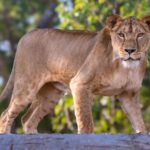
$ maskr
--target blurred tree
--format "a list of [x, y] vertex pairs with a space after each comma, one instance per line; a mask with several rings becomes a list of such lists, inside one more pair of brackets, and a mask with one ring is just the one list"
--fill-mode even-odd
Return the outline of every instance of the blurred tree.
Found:
[[57, 1], [55, 0], [43, 0], [38, 2], [38, 4], [36, 0], [31, 1], [27, 0], [12, 0], [4, 1], [6, 0], [1, 0], [0, 3], [0, 49], [1, 51], [5, 51], [6, 59], [9, 59], [6, 61], [11, 63], [7, 65], [12, 64], [17, 44], [21, 36], [34, 28], [39, 27], [39, 28], [56, 26], [58, 23], [58, 19], [57, 14], [55, 10], [55, 8], [57, 5]]

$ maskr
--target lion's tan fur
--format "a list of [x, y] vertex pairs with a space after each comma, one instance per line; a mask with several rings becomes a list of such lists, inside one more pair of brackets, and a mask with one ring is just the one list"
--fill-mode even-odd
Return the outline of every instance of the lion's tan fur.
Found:
[[[2, 115], [0, 121], [0, 132], [2, 133], [9, 132], [13, 121], [20, 111], [21, 111], [30, 103], [32, 103], [28, 111], [25, 115], [22, 120], [24, 131], [27, 133], [34, 133], [40, 120], [51, 111], [54, 106], [65, 92], [71, 92], [74, 100], [75, 112], [79, 133], [88, 133], [92, 132], [93, 126], [91, 107], [93, 97], [96, 95], [118, 96], [120, 99], [122, 107], [132, 124], [135, 132], [145, 132], [145, 126], [141, 114], [138, 96], [142, 81], [144, 76], [146, 65], [146, 52], [150, 44], [150, 31], [145, 19], [141, 20], [132, 19], [132, 18], [123, 19], [120, 17], [115, 15], [108, 19], [107, 24], [108, 25], [98, 32], [80, 31], [69, 31], [54, 29], [37, 29], [29, 33], [22, 37], [18, 45], [17, 51], [14, 64], [13, 85], [13, 90], [11, 102], [9, 107]], [[136, 52], [132, 53], [131, 56], [135, 61], [128, 61], [128, 55], [125, 51], [126, 48], [136, 49]], [[144, 40], [141, 39], [137, 42], [134, 37], [136, 33], [140, 33], [145, 32]], [[118, 32], [122, 32], [126, 34], [127, 38], [125, 42], [117, 37]], [[132, 23], [129, 27], [130, 21]], [[3, 92], [6, 93], [7, 90]]]

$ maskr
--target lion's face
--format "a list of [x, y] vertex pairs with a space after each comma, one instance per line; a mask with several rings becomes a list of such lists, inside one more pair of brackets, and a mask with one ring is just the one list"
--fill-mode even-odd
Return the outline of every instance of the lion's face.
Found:
[[128, 17], [130, 18], [123, 19], [118, 16], [116, 17], [115, 15], [116, 22], [114, 22], [111, 20], [113, 24], [113, 26], [111, 26], [111, 28], [110, 32], [112, 45], [114, 52], [114, 59], [121, 59], [121, 61], [133, 63], [134, 62], [139, 62], [143, 59], [145, 59], [146, 53], [150, 45], [150, 29], [148, 24], [143, 20], [139, 20], [133, 17]]

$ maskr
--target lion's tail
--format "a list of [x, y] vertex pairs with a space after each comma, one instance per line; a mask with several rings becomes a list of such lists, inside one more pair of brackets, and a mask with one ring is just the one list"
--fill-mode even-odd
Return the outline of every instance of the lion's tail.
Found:
[[[12, 71], [6, 85], [2, 92], [0, 96], [0, 102], [1, 102], [9, 96], [10, 96], [11, 93], [13, 89], [14, 85], [14, 75], [15, 69], [15, 65], [13, 65]], [[14, 64], [15, 64], [15, 63], [14, 62]]]

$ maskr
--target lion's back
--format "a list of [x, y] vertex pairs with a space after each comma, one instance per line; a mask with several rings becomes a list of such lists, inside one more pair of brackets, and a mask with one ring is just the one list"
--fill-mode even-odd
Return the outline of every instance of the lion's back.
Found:
[[[95, 43], [97, 33], [93, 32], [85, 31], [69, 31], [54, 29], [36, 29], [24, 35], [19, 42], [16, 55], [16, 60], [18, 64], [25, 64], [25, 65], [30, 67], [31, 68], [39, 68], [40, 72], [42, 69], [40, 68], [48, 68], [49, 70], [53, 70], [53, 72], [63, 71], [64, 69], [64, 74], [68, 73], [67, 72], [71, 73], [76, 73], [77, 71], [81, 66], [91, 51]], [[33, 70], [35, 69], [31, 69], [29, 70]]]

